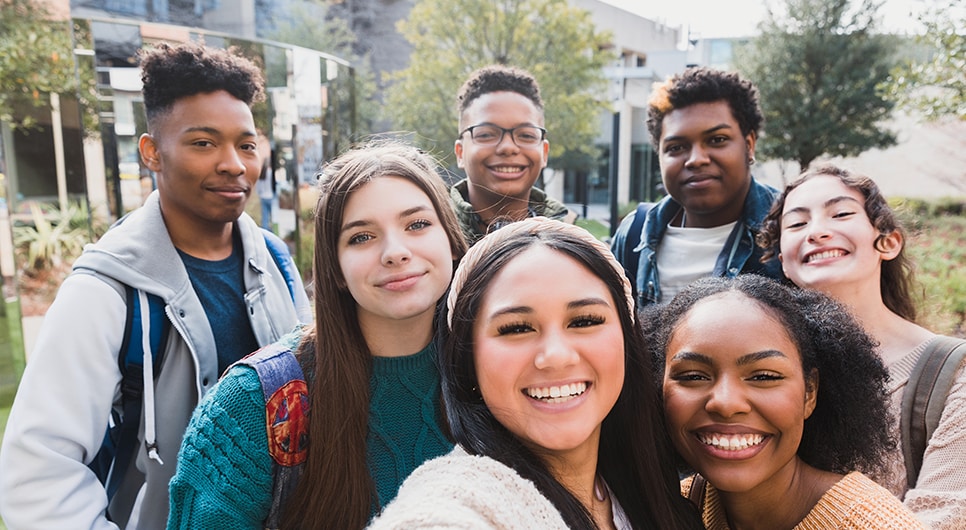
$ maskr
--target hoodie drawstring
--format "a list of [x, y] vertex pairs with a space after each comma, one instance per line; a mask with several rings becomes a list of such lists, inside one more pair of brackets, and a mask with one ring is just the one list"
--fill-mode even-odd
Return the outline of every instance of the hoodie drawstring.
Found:
[[156, 440], [155, 421], [153, 358], [150, 340], [150, 318], [145, 317], [150, 314], [150, 310], [147, 295], [143, 290], [138, 290], [139, 301], [141, 314], [143, 366], [144, 430], [144, 442], [150, 459], [157, 461], [160, 465], [164, 464], [158, 453]]

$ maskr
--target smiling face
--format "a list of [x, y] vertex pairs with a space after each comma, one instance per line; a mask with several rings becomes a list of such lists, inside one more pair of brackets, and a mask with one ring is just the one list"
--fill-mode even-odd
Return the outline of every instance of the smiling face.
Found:
[[785, 275], [800, 287], [818, 290], [839, 298], [852, 296], [845, 293], [872, 293], [878, 297], [881, 261], [895, 258], [901, 248], [901, 237], [895, 232], [882, 240], [880, 250], [874, 246], [879, 234], [872, 224], [865, 210], [865, 200], [861, 192], [848, 186], [835, 176], [819, 175], [805, 181], [787, 194], [781, 218], [780, 257]]
[[804, 421], [814, 411], [817, 382], [806, 383], [799, 351], [782, 325], [756, 302], [739, 293], [726, 292], [701, 300], [680, 318], [667, 346], [663, 387], [667, 422], [673, 443], [684, 459], [720, 491], [745, 492], [786, 482], [801, 462], [796, 454], [801, 441]]
[[615, 303], [605, 283], [588, 269], [567, 255], [538, 244], [515, 257], [497, 273], [488, 287], [473, 326], [474, 360], [479, 389], [487, 406], [497, 420], [518, 438], [539, 453], [567, 457], [596, 459], [601, 423], [613, 407], [622, 389], [624, 377], [624, 338]]
[[419, 187], [404, 178], [386, 176], [376, 178], [353, 192], [346, 202], [338, 244], [338, 260], [347, 288], [357, 305], [360, 324], [364, 329], [381, 321], [408, 320], [419, 326], [424, 320], [429, 330], [437, 302], [446, 290], [452, 277], [453, 257], [450, 242], [430, 199]]
[[247, 104], [224, 91], [193, 95], [177, 100], [169, 111], [158, 119], [152, 134], [142, 136], [140, 143], [142, 158], [147, 167], [156, 172], [162, 210], [165, 222], [197, 231], [217, 230], [239, 218], [261, 170], [261, 160], [257, 151], [256, 132], [251, 111]]
[[[519, 147], [513, 140], [510, 134], [506, 134], [498, 144], [486, 146], [476, 145], [467, 131], [456, 141], [454, 149], [459, 167], [464, 169], [470, 184], [470, 201], [478, 210], [499, 203], [505, 196], [525, 201], [529, 200], [530, 191], [547, 162], [549, 142], [545, 140], [533, 146]], [[482, 124], [490, 124], [509, 129], [523, 125], [544, 126], [543, 113], [530, 99], [516, 92], [500, 91], [487, 93], [473, 100], [463, 113], [460, 120], [460, 129]]]
[[664, 186], [670, 195], [685, 208], [688, 227], [715, 227], [736, 221], [741, 214], [751, 180], [749, 161], [754, 155], [755, 137], [754, 133], [743, 136], [739, 125], [725, 100], [708, 103], [699, 103], [671, 111], [663, 118], [659, 149], [659, 158]]

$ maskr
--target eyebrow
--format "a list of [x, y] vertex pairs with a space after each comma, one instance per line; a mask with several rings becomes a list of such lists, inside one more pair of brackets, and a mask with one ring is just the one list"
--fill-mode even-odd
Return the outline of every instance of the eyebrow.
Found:
[[[414, 214], [426, 211], [433, 211], [432, 207], [425, 205], [418, 205], [401, 211], [398, 217], [399, 219], [403, 219]], [[373, 224], [369, 219], [362, 219], [347, 223], [341, 227], [340, 233], [343, 233], [354, 228]]]
[[[732, 125], [726, 123], [722, 123], [702, 131], [700, 135], [705, 136], [723, 129], [733, 129]], [[663, 142], [676, 141], [686, 138], [682, 135], [676, 135], [674, 136], [668, 136], [662, 140]]]
[[[827, 208], [836, 204], [843, 202], [852, 202], [861, 206], [861, 202], [853, 197], [844, 195], [833, 197], [823, 203], [823, 208]], [[805, 207], [796, 207], [782, 214], [782, 218], [790, 214], [806, 212], [808, 209]]]
[[[183, 133], [201, 132], [213, 135], [222, 135], [223, 133], [221, 130], [213, 127], [205, 126], [192, 126], [194, 127], [189, 127], [184, 130]], [[245, 131], [241, 136], [248, 137], [257, 137], [256, 133], [252, 131]]]
[[[535, 311], [532, 307], [523, 305], [513, 306], [500, 309], [489, 315], [488, 319], [492, 320], [504, 315], [527, 314], [533, 314]], [[581, 299], [572, 301], [567, 304], [567, 309], [570, 310], [591, 306], [610, 306], [605, 299], [594, 297]]]
[[[739, 357], [736, 363], [739, 366], [747, 365], [764, 359], [777, 357], [784, 358], [788, 358], [783, 352], [776, 350], [763, 350], [743, 355]], [[692, 361], [711, 366], [713, 363], [711, 356], [691, 351], [684, 351], [676, 354], [672, 357], [671, 361]]]

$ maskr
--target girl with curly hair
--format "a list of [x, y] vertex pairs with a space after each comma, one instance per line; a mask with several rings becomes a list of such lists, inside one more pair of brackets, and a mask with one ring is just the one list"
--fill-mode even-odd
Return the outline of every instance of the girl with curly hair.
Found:
[[[808, 170], [786, 187], [765, 219], [758, 243], [767, 250], [763, 259], [778, 258], [787, 277], [798, 286], [828, 294], [849, 308], [878, 345], [877, 352], [889, 370], [889, 397], [895, 420], [889, 430], [898, 437], [910, 415], [903, 419], [903, 400], [916, 396], [909, 383], [918, 363], [933, 350], [955, 343], [917, 324], [912, 264], [905, 253], [906, 236], [896, 215], [872, 179], [833, 165], [821, 165]], [[960, 362], [954, 373], [950, 390], [943, 396], [941, 418], [922, 448], [914, 448], [910, 437], [902, 437], [902, 445], [888, 454], [886, 470], [875, 478], [896, 495], [924, 522], [937, 529], [963, 529], [966, 521], [966, 362]]]
[[863, 474], [877, 470], [894, 444], [887, 427], [890, 421], [885, 392], [887, 373], [874, 350], [873, 343], [846, 310], [822, 294], [786, 287], [775, 281], [754, 275], [743, 275], [734, 279], [710, 278], [697, 281], [678, 294], [669, 305], [649, 310], [647, 336], [662, 367], [664, 406], [671, 439], [680, 456], [698, 474], [682, 481], [682, 491], [700, 506], [707, 529], [821, 529], [924, 528], [896, 498]]

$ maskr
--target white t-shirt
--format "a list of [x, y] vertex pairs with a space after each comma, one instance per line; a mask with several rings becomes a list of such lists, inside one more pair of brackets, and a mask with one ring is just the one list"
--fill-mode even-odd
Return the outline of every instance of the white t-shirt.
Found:
[[657, 263], [661, 294], [661, 303], [667, 303], [680, 291], [693, 281], [711, 275], [717, 259], [726, 243], [736, 223], [736, 221], [719, 227], [707, 228], [693, 228], [669, 226], [661, 242], [657, 252]]

